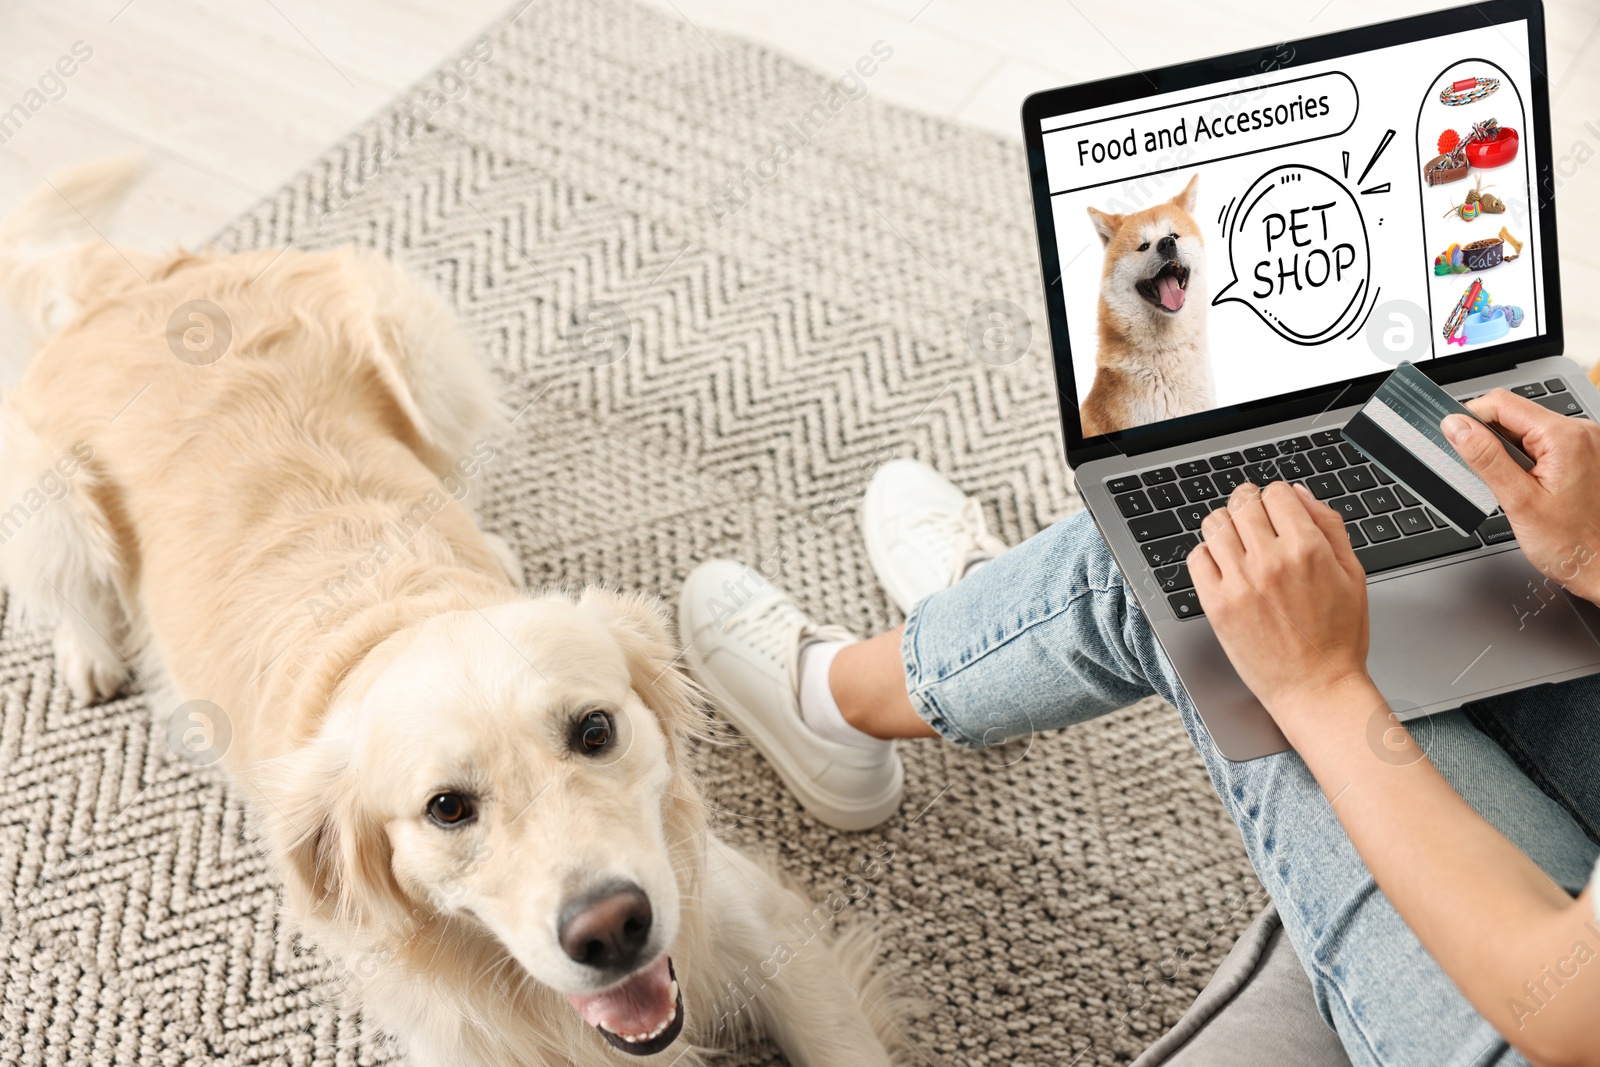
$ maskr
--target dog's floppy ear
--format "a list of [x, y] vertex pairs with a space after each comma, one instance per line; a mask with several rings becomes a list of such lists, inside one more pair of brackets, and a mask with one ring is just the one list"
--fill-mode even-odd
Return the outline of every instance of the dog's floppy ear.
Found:
[[681, 651], [673, 639], [666, 612], [658, 599], [639, 592], [621, 593], [598, 587], [588, 587], [579, 599], [579, 608], [602, 622], [622, 647], [630, 674], [630, 685], [644, 703], [662, 719], [675, 760], [682, 754], [682, 746], [690, 737], [705, 733], [707, 723], [698, 688], [679, 667]]
[[390, 934], [410, 927], [419, 916], [393, 874], [391, 845], [382, 822], [362, 804], [349, 735], [322, 736], [251, 775], [267, 800], [269, 833], [284, 874], [289, 901], [295, 914], [318, 923], [333, 923], [344, 929]]
[[1088, 207], [1087, 210], [1096, 231], [1102, 241], [1102, 245], [1108, 245], [1113, 238], [1124, 219], [1123, 215], [1103, 212], [1093, 207]]
[[1187, 213], [1193, 213], [1197, 200], [1197, 194], [1198, 172], [1190, 177], [1190, 179], [1183, 190], [1171, 199], [1172, 203]]

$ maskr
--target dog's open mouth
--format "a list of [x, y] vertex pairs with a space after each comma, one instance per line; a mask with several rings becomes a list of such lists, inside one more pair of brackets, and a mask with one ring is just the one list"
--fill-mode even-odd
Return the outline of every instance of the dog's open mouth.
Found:
[[1166, 263], [1158, 273], [1136, 283], [1136, 290], [1149, 301], [1171, 313], [1181, 310], [1184, 305], [1190, 270], [1174, 259]]
[[569, 1001], [587, 1023], [594, 1026], [612, 1046], [629, 1054], [642, 1056], [662, 1052], [676, 1040], [684, 1025], [683, 1000], [670, 959], [664, 954], [658, 961], [635, 973], [617, 986], [595, 994], [568, 994]]

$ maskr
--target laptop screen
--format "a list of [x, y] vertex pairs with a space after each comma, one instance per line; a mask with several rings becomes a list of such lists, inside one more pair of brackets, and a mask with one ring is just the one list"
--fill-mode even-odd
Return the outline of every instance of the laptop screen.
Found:
[[[1076, 401], [1083, 439], [1125, 440], [1173, 420], [1389, 371], [1404, 359], [1419, 364], [1546, 335], [1547, 314], [1536, 162], [1534, 93], [1528, 20], [1492, 24], [1461, 18], [1457, 31], [1309, 62], [1313, 49], [1286, 45], [1261, 53], [1241, 75], [1082, 110], [1025, 111], [1040, 133], [1029, 138], [1037, 171], [1041, 157], [1050, 210], [1039, 212], [1042, 243], [1051, 240], [1071, 361], [1057, 357], [1063, 403]], [[1048, 100], [1073, 102], [1073, 90], [1057, 90]]]

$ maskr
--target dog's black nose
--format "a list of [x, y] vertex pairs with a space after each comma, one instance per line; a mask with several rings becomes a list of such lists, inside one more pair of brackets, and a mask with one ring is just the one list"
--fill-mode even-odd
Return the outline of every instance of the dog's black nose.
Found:
[[577, 963], [601, 969], [626, 969], [635, 965], [649, 938], [653, 920], [652, 908], [648, 897], [637, 885], [610, 886], [566, 906], [561, 915], [558, 938], [564, 952]]
[[1175, 258], [1177, 253], [1177, 242], [1175, 238], [1169, 235], [1162, 238], [1157, 242], [1156, 247], [1158, 253], [1169, 258]]

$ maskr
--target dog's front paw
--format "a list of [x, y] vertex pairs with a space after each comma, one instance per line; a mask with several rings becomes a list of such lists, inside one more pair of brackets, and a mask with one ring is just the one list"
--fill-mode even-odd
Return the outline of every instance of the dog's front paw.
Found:
[[58, 673], [79, 705], [90, 705], [113, 696], [125, 681], [129, 672], [126, 664], [119, 660], [107, 660], [99, 658], [87, 647], [70, 624], [63, 621], [54, 633], [53, 646]]

